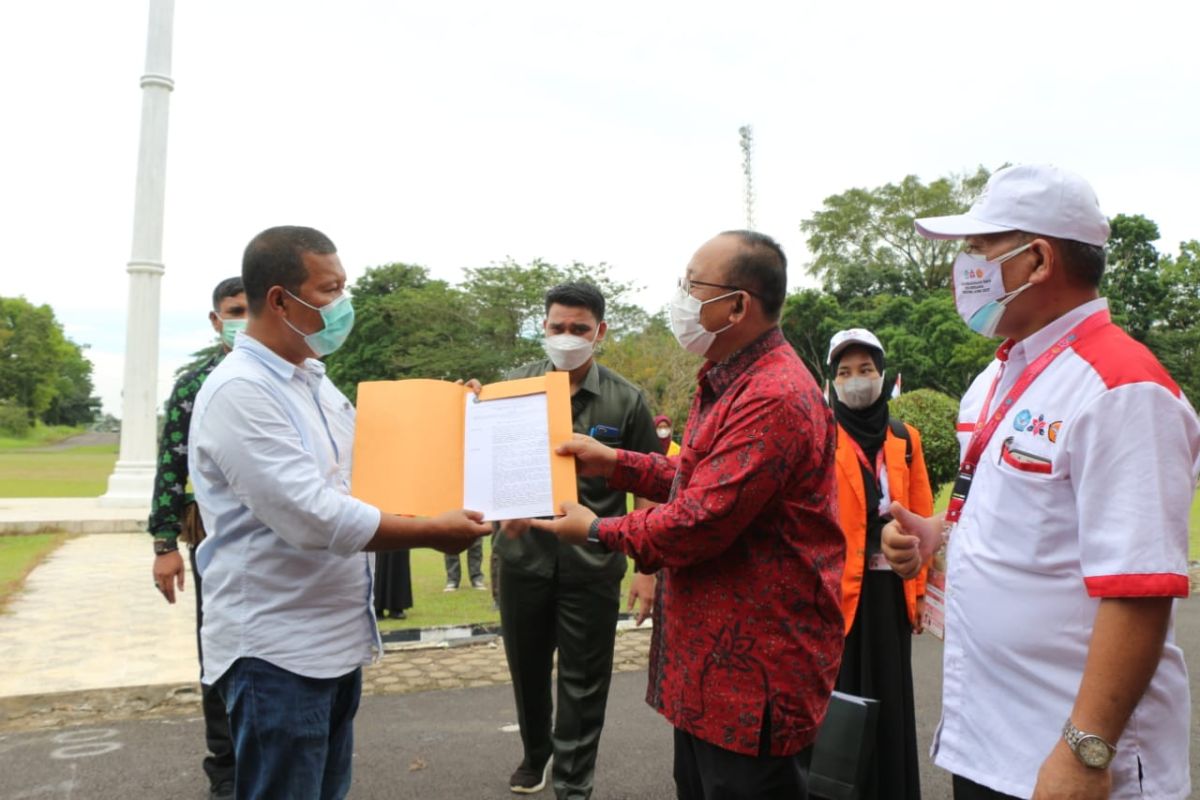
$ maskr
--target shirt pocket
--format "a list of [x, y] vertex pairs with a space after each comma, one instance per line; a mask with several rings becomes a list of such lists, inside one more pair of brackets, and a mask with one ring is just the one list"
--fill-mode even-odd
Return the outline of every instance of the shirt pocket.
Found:
[[589, 427], [588, 434], [593, 438], [607, 446], [619, 449], [623, 447], [624, 439], [624, 430], [623, 426], [597, 423]]
[[1008, 437], [1001, 445], [999, 461], [1002, 467], [1007, 467], [1022, 474], [1040, 476], [1050, 476], [1053, 470], [1053, 463], [1051, 459], [1045, 456], [1027, 451], [1014, 446], [1014, 437]]

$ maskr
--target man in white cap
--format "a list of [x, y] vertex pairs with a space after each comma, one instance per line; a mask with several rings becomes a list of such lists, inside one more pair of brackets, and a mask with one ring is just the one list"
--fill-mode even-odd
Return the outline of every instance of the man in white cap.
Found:
[[1188, 512], [1200, 462], [1200, 421], [1179, 388], [1150, 352], [1110, 322], [1106, 303], [1098, 294], [1109, 228], [1090, 186], [1080, 177], [1052, 166], [1016, 166], [997, 171], [967, 214], [916, 220], [917, 231], [929, 238], [966, 240], [952, 273], [957, 307], [966, 324], [983, 335], [1006, 337], [991, 365], [977, 378], [961, 401], [958, 423], [963, 462], [947, 512], [926, 519], [893, 504], [894, 521], [883, 530], [883, 549], [897, 573], [913, 576], [936, 547], [946, 544], [943, 717], [931, 749], [936, 763], [954, 773], [955, 798], [1186, 798], [1189, 794], [1189, 688], [1183, 656], [1173, 637], [1174, 598], [1187, 597]]

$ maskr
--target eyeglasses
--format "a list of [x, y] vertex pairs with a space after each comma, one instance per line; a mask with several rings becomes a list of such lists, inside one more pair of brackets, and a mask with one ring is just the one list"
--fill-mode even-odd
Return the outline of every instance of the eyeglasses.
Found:
[[693, 286], [699, 286], [726, 289], [732, 291], [742, 291], [761, 299], [759, 294], [755, 291], [732, 285], [723, 284], [691, 280], [685, 277], [679, 279], [678, 286], [684, 293], [690, 295]]

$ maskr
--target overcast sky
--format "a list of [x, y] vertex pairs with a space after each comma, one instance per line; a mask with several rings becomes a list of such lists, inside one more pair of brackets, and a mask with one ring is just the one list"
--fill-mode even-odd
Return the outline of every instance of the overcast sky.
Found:
[[[924, 179], [1006, 163], [1053, 161], [1091, 180], [1106, 213], [1142, 213], [1160, 223], [1163, 251], [1200, 234], [1195, 192], [1200, 183], [1200, 48], [1195, 47], [1198, 6], [1181, 2], [839, 3], [639, 3], [177, 0], [169, 142], [159, 383], [164, 397], [174, 368], [212, 337], [206, 319], [212, 285], [240, 270], [240, 252], [255, 232], [274, 224], [311, 224], [333, 237], [352, 280], [368, 266], [399, 260], [419, 264], [454, 282], [462, 269], [503, 259], [608, 262], [618, 277], [640, 281], [648, 309], [661, 308], [693, 250], [712, 234], [744, 223], [739, 125], [755, 126], [756, 227], [779, 238], [793, 260], [793, 286], [807, 257], [798, 226], [828, 195], [917, 175]], [[144, 0], [0, 3], [0, 83], [4, 109], [0, 153], [0, 213], [7, 239], [0, 294], [51, 304], [72, 339], [88, 345], [105, 410], [119, 415], [135, 172], [148, 4]]]

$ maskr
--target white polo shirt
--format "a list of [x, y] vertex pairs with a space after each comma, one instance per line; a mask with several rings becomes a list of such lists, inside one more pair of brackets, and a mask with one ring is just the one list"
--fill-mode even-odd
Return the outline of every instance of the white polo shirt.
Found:
[[[1032, 795], [1039, 768], [1059, 740], [1080, 685], [1098, 605], [1102, 597], [1160, 596], [1187, 597], [1188, 511], [1200, 468], [1200, 422], [1183, 394], [1149, 351], [1114, 325], [1105, 325], [1058, 356], [1011, 407], [981, 457], [962, 516], [949, 544], [942, 720], [931, 749], [938, 767], [1018, 798]], [[1159, 667], [1124, 731], [1112, 767], [1112, 798], [1186, 798], [1189, 793], [1189, 689], [1183, 654], [1174, 641], [1173, 617]], [[1025, 366], [1095, 312], [1107, 314], [1107, 302], [1100, 298], [1077, 308], [1011, 348], [992, 406], [1001, 401]], [[974, 382], [961, 402], [958, 430], [963, 450], [1000, 364], [999, 356]]]

